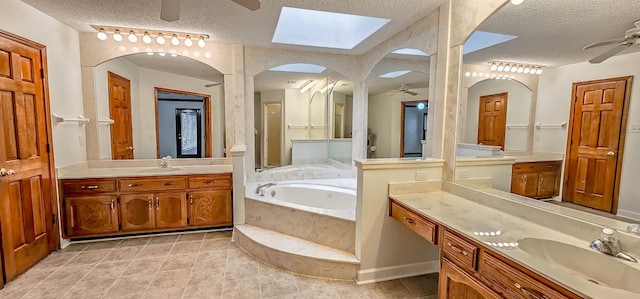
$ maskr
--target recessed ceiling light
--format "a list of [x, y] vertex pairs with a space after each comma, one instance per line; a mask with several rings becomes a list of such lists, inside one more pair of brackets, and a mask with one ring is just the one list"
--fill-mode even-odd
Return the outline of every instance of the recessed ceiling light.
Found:
[[380, 76], [378, 77], [383, 78], [396, 78], [411, 72], [412, 71], [404, 70], [402, 71], [396, 71], [387, 73]]
[[268, 69], [271, 71], [294, 72], [301, 73], [310, 73], [319, 74], [326, 70], [326, 67], [325, 67], [312, 64], [294, 63], [296, 64], [288, 64], [275, 67]]
[[394, 54], [410, 55], [421, 56], [428, 56], [428, 54], [420, 50], [412, 48], [404, 48], [391, 52]]
[[329, 48], [344, 49], [352, 49], [381, 28], [391, 20], [387, 19], [346, 14], [303, 9], [287, 7], [282, 7], [277, 26], [271, 42], [276, 43]]
[[509, 41], [510, 40], [517, 38], [517, 36], [488, 32], [481, 31], [477, 31], [471, 35], [468, 40], [464, 43], [463, 48], [463, 54], [467, 54], [473, 52], [486, 48]]

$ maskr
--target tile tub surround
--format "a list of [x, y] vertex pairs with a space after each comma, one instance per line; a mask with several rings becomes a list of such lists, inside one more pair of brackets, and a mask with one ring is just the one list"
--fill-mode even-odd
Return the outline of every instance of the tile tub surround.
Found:
[[[467, 193], [465, 197], [458, 196], [444, 191], [433, 191], [429, 192], [394, 194], [390, 196], [418, 212], [452, 229], [466, 237], [478, 243], [483, 244], [500, 254], [534, 271], [552, 281], [573, 291], [582, 296], [594, 298], [637, 298], [639, 294], [634, 294], [626, 291], [598, 286], [582, 278], [564, 271], [550, 264], [532, 257], [518, 248], [491, 247], [485, 242], [514, 242], [527, 237], [553, 240], [587, 249], [588, 243], [599, 236], [595, 233], [588, 239], [582, 239], [560, 229], [566, 226], [566, 221], [577, 221], [561, 215], [550, 216], [540, 220], [546, 222], [546, 226], [535, 222], [537, 220], [520, 216], [537, 212], [535, 207], [520, 205], [519, 209], [506, 208], [507, 212], [499, 207], [491, 207], [466, 198], [474, 198], [473, 194]], [[496, 237], [484, 236], [476, 236], [475, 231], [501, 230], [502, 234]], [[503, 199], [503, 206], [513, 204]], [[444, 190], [452, 187], [444, 183]], [[556, 223], [558, 229], [552, 228]], [[501, 199], [493, 199], [497, 202]]]
[[[427, 275], [359, 286], [354, 282], [315, 278], [295, 274], [277, 269], [256, 260], [237, 247], [230, 239], [230, 232], [213, 232], [138, 238], [88, 243], [75, 243], [50, 255], [0, 290], [0, 298], [289, 298], [411, 298], [436, 299], [438, 275]], [[172, 254], [175, 247], [193, 247], [192, 243], [201, 245], [196, 253]], [[113, 259], [110, 253], [128, 250], [139, 253], [123, 259]], [[169, 261], [182, 257], [188, 262], [179, 267]], [[97, 257], [79, 264], [80, 258], [89, 255]]]
[[227, 173], [232, 172], [232, 164], [230, 158], [206, 158], [202, 159], [171, 159], [169, 163], [171, 167], [162, 172], [154, 171], [159, 168], [160, 159], [128, 160], [109, 160], [89, 161], [55, 169], [57, 170], [57, 179], [88, 178], [102, 178], [132, 176], [152, 176], [175, 175], [204, 174]]

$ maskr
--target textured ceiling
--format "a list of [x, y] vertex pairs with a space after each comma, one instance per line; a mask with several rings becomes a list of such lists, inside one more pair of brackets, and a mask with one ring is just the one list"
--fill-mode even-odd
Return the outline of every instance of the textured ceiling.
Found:
[[153, 55], [148, 55], [143, 53], [125, 56], [117, 59], [125, 59], [134, 64], [143, 68], [144, 68], [196, 78], [213, 82], [223, 82], [223, 75], [212, 67], [194, 59], [188, 57], [180, 56], [173, 57], [169, 55], [161, 56], [157, 54]]

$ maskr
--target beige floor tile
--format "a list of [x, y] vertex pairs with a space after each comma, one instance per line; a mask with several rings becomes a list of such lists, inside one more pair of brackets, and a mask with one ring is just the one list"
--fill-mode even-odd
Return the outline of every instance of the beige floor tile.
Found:
[[260, 284], [258, 278], [254, 278], [250, 279], [242, 280], [237, 280], [225, 281], [223, 285], [222, 298], [253, 299], [260, 298]]
[[201, 251], [211, 251], [228, 250], [230, 246], [230, 240], [226, 239], [206, 239], [208, 240], [204, 240], [202, 244]]
[[371, 289], [376, 293], [377, 298], [412, 298], [416, 298], [411, 292], [400, 280], [391, 280], [393, 281], [388, 281], [376, 283], [371, 285]]
[[205, 236], [205, 239], [218, 239], [223, 238], [230, 239], [232, 235], [232, 231], [230, 230], [228, 231], [223, 231], [211, 232], [207, 232]]
[[308, 277], [304, 276], [296, 275], [295, 278], [296, 285], [299, 293], [304, 294], [313, 298], [337, 298], [338, 295], [330, 280], [326, 279]]
[[117, 261], [115, 262], [105, 262], [97, 264], [87, 275], [87, 277], [95, 278], [108, 277], [114, 277], [116, 278], [120, 276], [128, 266], [130, 263], [130, 261]]
[[136, 257], [136, 259], [144, 259], [154, 257], [166, 257], [169, 253], [171, 250], [173, 246], [173, 244], [156, 244], [154, 245], [146, 245]]
[[243, 280], [251, 278], [259, 278], [259, 268], [257, 262], [250, 262], [246, 263], [226, 264], [225, 275], [225, 280]]
[[159, 258], [140, 259], [132, 261], [124, 271], [122, 274], [123, 276], [138, 275], [143, 274], [156, 273], [160, 268], [166, 257], [157, 257]]
[[204, 238], [206, 233], [182, 233], [184, 234], [180, 234], [179, 239], [178, 237], [177, 242], [183, 242], [198, 241], [202, 241]]
[[117, 246], [120, 247], [128, 247], [143, 246], [147, 244], [151, 238], [149, 237], [139, 237], [141, 238], [137, 238], [123, 239], [122, 242]]
[[142, 246], [137, 246], [133, 247], [128, 247], [114, 248], [106, 257], [103, 262], [105, 261], [110, 262], [116, 261], [133, 260], [140, 252], [143, 248]]
[[438, 279], [438, 273], [432, 273], [434, 274], [423, 275], [401, 279], [401, 282], [411, 291], [414, 296], [419, 297], [424, 297], [433, 295], [437, 295]]
[[196, 253], [191, 255], [179, 255], [168, 257], [165, 260], [160, 269], [160, 271], [166, 271], [182, 269], [189, 269], [193, 268], [194, 263], [197, 257]]
[[260, 288], [262, 297], [269, 297], [287, 295], [292, 294], [296, 294], [298, 291], [295, 280], [293, 277], [279, 276], [269, 276], [260, 278]]
[[50, 267], [56, 268], [62, 266], [78, 254], [78, 252], [68, 252], [64, 253], [54, 252], [36, 264], [34, 267], [41, 268], [52, 268]]
[[241, 249], [229, 249], [227, 263], [240, 263], [251, 262], [256, 261], [256, 259]]
[[117, 277], [94, 277], [88, 278], [86, 277], [80, 281], [72, 287], [67, 296], [76, 298], [85, 297], [93, 297], [100, 296], [104, 295], [117, 279]]
[[10, 299], [17, 298], [21, 298], [25, 295], [31, 291], [31, 289], [21, 289], [10, 291], [5, 288], [6, 289], [0, 290], [0, 298], [5, 299], [3, 298]]
[[224, 280], [225, 271], [225, 267], [217, 267], [215, 268], [194, 268], [191, 273], [190, 278], [187, 285], [191, 286], [195, 285], [212, 284], [220, 284], [220, 287], [222, 287], [222, 283]]
[[151, 298], [155, 299], [166, 298], [180, 298], [183, 292], [192, 269], [180, 269], [182, 270], [164, 271], [158, 272], [146, 291], [143, 298]]
[[175, 234], [177, 235], [172, 235], [158, 236], [152, 237], [150, 241], [146, 244], [148, 245], [163, 244], [173, 244], [177, 239], [179, 235]]
[[169, 254], [170, 255], [176, 255], [193, 254], [197, 254], [200, 250], [201, 244], [202, 246], [202, 241], [193, 241], [185, 242], [187, 241], [183, 242], [179, 242], [175, 244], [174, 245]]
[[14, 292], [26, 289], [28, 291], [46, 279], [58, 269], [56, 268], [47, 268], [39, 269], [31, 268], [24, 273], [20, 275], [16, 278], [6, 284], [3, 290], [0, 290], [0, 292]]
[[44, 286], [49, 285], [55, 285], [59, 284], [61, 285], [70, 284], [74, 284], [81, 280], [83, 277], [93, 269], [93, 265], [82, 265], [80, 266], [65, 266], [61, 268], [57, 271], [51, 275], [40, 284], [35, 287], [39, 289]]
[[202, 285], [187, 285], [184, 292], [183, 298], [187, 299], [216, 299], [221, 298], [222, 292], [222, 281], [219, 285], [215, 284], [209, 285], [208, 284]]
[[150, 284], [154, 277], [155, 273], [145, 274], [131, 276], [121, 277], [113, 284], [109, 290], [105, 295], [104, 298], [141, 298]]
[[79, 252], [83, 250], [88, 247], [89, 244], [87, 243], [73, 243], [62, 249], [61, 249], [57, 252], [62, 253], [66, 253]]
[[339, 298], [350, 298], [357, 299], [355, 298], [370, 299], [375, 299], [377, 294], [371, 289], [371, 285], [358, 285], [354, 282], [348, 281], [342, 281], [332, 280], [332, 284]]
[[224, 266], [226, 265], [228, 252], [226, 251], [215, 251], [205, 252], [201, 251], [198, 255], [196, 262], [194, 266], [196, 268], [204, 268]]
[[117, 239], [119, 240], [101, 241], [87, 243], [88, 246], [83, 251], [94, 250], [112, 249], [118, 246], [118, 244], [123, 240]]
[[95, 264], [102, 260], [103, 258], [107, 256], [112, 249], [101, 249], [103, 250], [83, 251], [75, 256], [67, 262], [66, 266], [75, 265], [88, 265]]

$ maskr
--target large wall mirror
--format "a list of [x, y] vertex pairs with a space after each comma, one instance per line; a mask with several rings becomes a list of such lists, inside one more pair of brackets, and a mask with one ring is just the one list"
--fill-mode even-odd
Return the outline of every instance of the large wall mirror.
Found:
[[255, 76], [254, 112], [255, 158], [255, 167], [258, 172], [269, 173], [288, 171], [325, 171], [350, 169], [352, 148], [351, 137], [353, 97], [353, 83], [340, 74], [322, 66], [307, 64], [290, 64], [271, 68]]
[[368, 117], [367, 140], [367, 158], [376, 158], [422, 157], [423, 143], [427, 135], [429, 103], [428, 95], [429, 81], [429, 58], [426, 53], [416, 49], [399, 49], [383, 57], [374, 67], [368, 79]]
[[98, 118], [98, 155], [99, 159], [154, 159], [165, 156], [177, 158], [224, 157], [224, 106], [223, 75], [212, 67], [191, 58], [165, 53], [156, 53], [150, 52], [119, 57], [97, 65], [93, 71], [96, 105], [96, 114]]
[[[520, 5], [507, 4], [479, 27], [478, 31], [501, 34], [500, 42], [468, 53], [465, 49], [457, 138], [458, 144], [458, 160], [456, 170], [456, 182], [482, 188], [487, 186], [467, 178], [490, 178], [494, 187], [508, 194], [525, 192], [527, 197], [517, 197], [536, 205], [559, 211], [571, 211], [572, 216], [588, 215], [584, 219], [599, 221], [594, 214], [629, 222], [640, 221], [640, 200], [637, 195], [634, 179], [637, 175], [634, 164], [640, 156], [639, 145], [632, 130], [633, 124], [640, 122], [640, 107], [628, 104], [640, 99], [637, 82], [631, 82], [629, 78], [640, 75], [640, 71], [634, 65], [640, 57], [640, 47], [632, 47], [598, 63], [587, 62], [609, 49], [605, 47], [583, 50], [589, 44], [618, 37], [633, 25], [638, 15], [621, 8], [603, 14], [595, 8], [599, 3], [590, 0], [580, 6], [594, 8], [581, 10], [582, 17], [590, 20], [587, 29], [569, 22], [564, 16], [573, 12], [574, 7], [567, 5], [551, 5], [534, 1], [526, 1]], [[518, 168], [506, 165], [506, 174], [499, 175], [494, 169], [471, 166], [468, 160], [482, 155], [500, 158], [503, 154], [514, 159]], [[604, 82], [616, 82], [619, 89], [601, 89], [588, 93], [575, 92], [582, 85], [595, 86]], [[533, 20], [529, 16], [532, 11], [545, 18]], [[538, 165], [522, 164], [527, 162], [544, 162]], [[614, 224], [600, 219], [601, 224]], [[591, 155], [581, 154], [591, 149]], [[556, 187], [555, 192], [547, 192]]]

